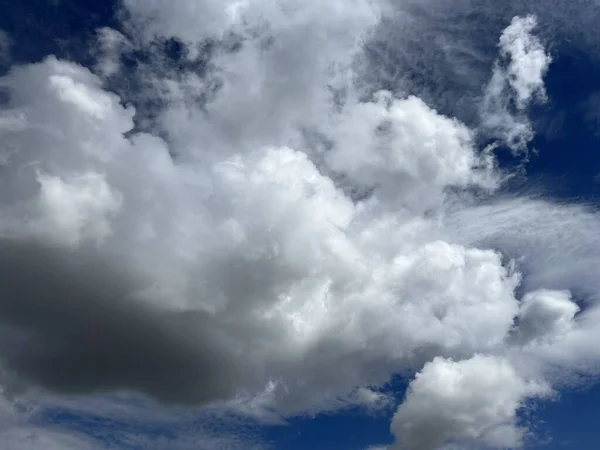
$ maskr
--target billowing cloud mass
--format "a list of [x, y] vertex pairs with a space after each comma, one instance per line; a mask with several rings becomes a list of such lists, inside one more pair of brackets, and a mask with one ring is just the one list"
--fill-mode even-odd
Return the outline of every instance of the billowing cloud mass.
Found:
[[[100, 29], [96, 66], [89, 68], [51, 56], [40, 62], [13, 67], [0, 81], [8, 96], [0, 112], [1, 159], [0, 198], [0, 358], [8, 374], [26, 384], [64, 395], [133, 390], [168, 404], [214, 405], [267, 420], [348, 407], [387, 408], [394, 402], [379, 388], [396, 373], [416, 375], [390, 425], [399, 450], [434, 450], [449, 442], [476, 441], [498, 449], [518, 445], [527, 431], [516, 415], [528, 400], [551, 395], [557, 371], [594, 370], [597, 308], [598, 217], [587, 209], [536, 200], [495, 197], [507, 174], [498, 169], [492, 147], [478, 148], [481, 135], [516, 150], [525, 150], [534, 133], [527, 116], [529, 104], [545, 100], [544, 78], [552, 59], [537, 35], [534, 15], [515, 17], [498, 36], [496, 60], [474, 105], [481, 119], [469, 124], [441, 112], [416, 94], [384, 89], [363, 76], [368, 47], [396, 6], [384, 1], [174, 1], [123, 1], [123, 30]], [[167, 39], [176, 38], [184, 50], [176, 69], [164, 54], [148, 58], [134, 69], [125, 69], [118, 58], [129, 52], [154, 51]], [[23, 431], [15, 429], [5, 439], [17, 439]], [[584, 308], [573, 299], [578, 294], [587, 302]]]
[[399, 408], [392, 421], [392, 431], [398, 436], [397, 449], [421, 450], [440, 448], [447, 440], [458, 441], [470, 439], [480, 439], [493, 447], [506, 448], [518, 447], [524, 431], [516, 427], [516, 411], [526, 398], [547, 394], [547, 387], [522, 380], [507, 360], [501, 357], [475, 355], [470, 359], [457, 362], [450, 360], [437, 358], [425, 365], [422, 371], [418, 373], [409, 387], [405, 401]]

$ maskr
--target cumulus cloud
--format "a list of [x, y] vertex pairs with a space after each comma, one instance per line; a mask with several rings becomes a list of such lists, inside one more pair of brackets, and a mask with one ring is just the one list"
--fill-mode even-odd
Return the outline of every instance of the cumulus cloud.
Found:
[[[213, 163], [175, 164], [164, 141], [141, 132], [125, 138], [133, 112], [100, 88], [100, 81], [84, 68], [51, 58], [41, 63], [17, 69], [2, 81], [13, 92], [5, 116], [19, 119], [18, 126], [7, 120], [4, 132], [13, 152], [5, 156], [12, 175], [2, 180], [16, 194], [5, 200], [2, 225], [6, 248], [6, 289], [19, 305], [6, 302], [8, 322], [24, 327], [40, 340], [30, 340], [8, 361], [24, 376], [56, 390], [136, 389], [171, 401], [201, 401], [268, 389], [272, 404], [284, 411], [301, 411], [318, 398], [332, 400], [365, 384], [382, 382], [423, 348], [461, 354], [500, 345], [518, 308], [514, 293], [519, 278], [507, 270], [496, 252], [431, 241], [431, 224], [422, 219], [422, 204], [397, 215], [379, 207], [389, 194], [382, 188], [372, 197], [356, 203], [303, 152], [286, 147], [257, 149], [232, 155], [226, 153]], [[477, 184], [477, 159], [464, 126], [439, 116], [415, 99], [395, 105], [398, 124], [400, 161], [412, 162], [414, 168], [398, 163], [397, 170], [439, 205], [446, 186]], [[436, 140], [454, 140], [457, 162], [447, 159]], [[427, 143], [420, 155], [410, 134], [422, 129]], [[35, 95], [21, 80], [37, 81]], [[90, 337], [72, 342], [70, 336], [80, 333]], [[381, 250], [392, 240], [398, 243], [386, 253]], [[385, 116], [389, 114], [385, 105], [373, 104]], [[35, 290], [26, 280], [39, 277]], [[105, 365], [113, 347], [120, 350]], [[479, 324], [465, 326], [475, 315]], [[53, 104], [53, 115], [42, 114]], [[24, 214], [25, 222], [16, 221], [17, 214]], [[446, 126], [445, 134], [432, 130]]]
[[[567, 348], [583, 347], [594, 333], [567, 290], [581, 287], [592, 298], [600, 289], [586, 264], [595, 261], [597, 215], [572, 207], [522, 199], [510, 202], [493, 199], [494, 189], [502, 183], [491, 154], [477, 149], [476, 137], [481, 131], [440, 112], [416, 96], [378, 89], [370, 93], [358, 78], [363, 47], [386, 10], [385, 2], [284, 2], [132, 1], [123, 2], [129, 14], [123, 35], [106, 29], [101, 32], [98, 72], [51, 56], [38, 63], [14, 67], [0, 82], [10, 95], [0, 114], [3, 176], [0, 180], [0, 314], [2, 363], [20, 379], [59, 394], [133, 390], [167, 403], [209, 404], [267, 420], [350, 407], [389, 408], [392, 400], [377, 388], [395, 373], [418, 373], [391, 424], [401, 449], [432, 450], [448, 441], [475, 439], [497, 446], [516, 445], [524, 432], [516, 422], [516, 413], [526, 399], [550, 392], [543, 362], [578, 363], [564, 358]], [[487, 91], [483, 125], [513, 146], [528, 141], [530, 128], [520, 128], [529, 103], [543, 94], [543, 77], [550, 60], [534, 33], [534, 18], [515, 18], [500, 38], [500, 59]], [[175, 37], [186, 47], [187, 69], [169, 70], [158, 56], [132, 75], [147, 92], [120, 95], [108, 89], [115, 77], [127, 76], [115, 59], [132, 48], [154, 51], [157, 41]], [[141, 128], [136, 120], [147, 113], [141, 100], [158, 103], [149, 124]], [[487, 206], [469, 202], [480, 192], [493, 197]], [[569, 269], [556, 255], [581, 261]], [[514, 100], [517, 116], [505, 108]], [[578, 233], [563, 232], [570, 223]]]
[[412, 96], [404, 99], [396, 99], [388, 92], [378, 92], [373, 102], [358, 103], [347, 108], [344, 114], [329, 133], [334, 143], [333, 148], [325, 156], [326, 162], [331, 169], [350, 178], [355, 186], [376, 187], [375, 197], [393, 208], [405, 208], [417, 213], [440, 206], [444, 189], [449, 186], [465, 187], [474, 186], [493, 188], [495, 184], [491, 163], [474, 152], [472, 132], [463, 124], [455, 120], [441, 115], [429, 107], [420, 99]]
[[[168, 7], [160, 2], [128, 2], [126, 6], [138, 23], [149, 23], [143, 30], [153, 30], [149, 38], [142, 38], [142, 42], [173, 38], [185, 45], [186, 58], [196, 59], [202, 68], [184, 73], [165, 73], [162, 61], [145, 69], [141, 77], [159, 93], [153, 99], [167, 104], [154, 119], [161, 131], [167, 136], [173, 152], [181, 158], [205, 158], [215, 153], [247, 151], [258, 147], [288, 145], [296, 148], [304, 130], [323, 124], [332, 106], [332, 90], [340, 97], [352, 78], [351, 67], [363, 39], [378, 22], [380, 14], [378, 3], [370, 0], [336, 1], [326, 2], [287, 0], [283, 2], [266, 1], [253, 4], [246, 2], [223, 2], [178, 0]], [[133, 36], [140, 35], [133, 25]], [[230, 10], [234, 4], [236, 13], [231, 15]], [[221, 19], [211, 20], [215, 14]]]
[[571, 330], [574, 325], [573, 320], [580, 308], [572, 301], [570, 292], [566, 291], [554, 291], [540, 290], [526, 294], [523, 298], [518, 317], [519, 323], [518, 330], [519, 338], [527, 342], [533, 340], [543, 339], [548, 336], [551, 338], [558, 338], [563, 337]]
[[54, 230], [61, 234], [59, 238], [71, 245], [76, 245], [83, 240], [92, 240], [99, 244], [111, 234], [110, 218], [117, 213], [121, 206], [121, 198], [111, 190], [102, 176], [94, 173], [88, 173], [66, 181], [56, 176], [38, 175], [38, 181], [40, 185], [39, 207], [43, 212], [42, 222], [38, 224], [42, 233], [46, 230]]
[[519, 446], [524, 430], [518, 428], [516, 421], [516, 412], [526, 398], [542, 395], [548, 392], [545, 386], [523, 380], [507, 360], [497, 357], [476, 355], [470, 359], [457, 362], [450, 360], [438, 358], [426, 364], [411, 383], [408, 389], [405, 400], [394, 416], [391, 427], [398, 440], [394, 448], [410, 450], [432, 450], [440, 447], [448, 441], [458, 441], [478, 439], [494, 447], [503, 448], [513, 448]]

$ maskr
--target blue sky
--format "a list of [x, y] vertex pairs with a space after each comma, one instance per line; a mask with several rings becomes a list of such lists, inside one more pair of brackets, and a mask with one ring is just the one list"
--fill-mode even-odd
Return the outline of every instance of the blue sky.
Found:
[[0, 345], [0, 437], [10, 449], [191, 449], [440, 450], [514, 448], [558, 450], [595, 448], [599, 407], [598, 298], [600, 159], [600, 39], [594, 29], [600, 6], [594, 1], [466, 0], [448, 4], [439, 0], [340, 0], [324, 6], [318, 0], [174, 1], [5, 0], [0, 21], [2, 187], [0, 225], [0, 297], [0, 330], [6, 344]]

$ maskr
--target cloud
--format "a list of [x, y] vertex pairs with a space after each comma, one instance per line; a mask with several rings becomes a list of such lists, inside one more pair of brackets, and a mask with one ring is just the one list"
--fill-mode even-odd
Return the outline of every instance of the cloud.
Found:
[[140, 30], [145, 38], [150, 40], [156, 35], [165, 35], [180, 36], [190, 43], [194, 43], [207, 37], [218, 36], [226, 32], [238, 20], [238, 14], [246, 10], [249, 5], [246, 1], [229, 0], [220, 5], [206, 0], [195, 2], [184, 0], [178, 0], [169, 8], [165, 7], [160, 1], [152, 0], [142, 1], [126, 0], [123, 5], [129, 13], [133, 15], [134, 24], [141, 24], [145, 26]]
[[546, 95], [543, 78], [547, 71], [552, 59], [546, 52], [540, 41], [533, 33], [538, 21], [533, 15], [524, 17], [514, 17], [510, 24], [503, 32], [499, 40], [499, 44], [501, 60], [496, 63], [491, 80], [485, 88], [481, 113], [483, 126], [492, 136], [500, 138], [504, 144], [514, 150], [524, 150], [529, 142], [533, 139], [534, 133], [526, 113], [527, 108], [534, 102], [542, 102], [546, 100]]
[[5, 448], [13, 450], [32, 450], [43, 446], [52, 450], [66, 449], [98, 450], [109, 448], [136, 449], [140, 448], [151, 449], [171, 448], [177, 450], [199, 449], [208, 450], [227, 448], [234, 450], [267, 448], [268, 444], [262, 441], [256, 427], [230, 415], [204, 411], [193, 411], [183, 408], [165, 409], [146, 399], [131, 395], [119, 394], [79, 397], [46, 395], [39, 392], [28, 394], [9, 400], [3, 396], [0, 402], [0, 438]]
[[88, 450], [98, 450], [103, 447], [97, 442], [75, 431], [67, 429], [54, 429], [36, 424], [32, 419], [37, 413], [37, 406], [23, 399], [8, 398], [9, 394], [4, 385], [6, 381], [6, 374], [3, 369], [0, 373], [2, 380], [2, 386], [0, 386], [0, 440], [4, 448], [12, 450], [30, 450], [42, 446], [51, 450], [73, 450], [77, 449]]
[[532, 16], [523, 17], [515, 17], [500, 38], [500, 44], [501, 56], [510, 57], [510, 62], [507, 68], [508, 83], [515, 92], [517, 109], [521, 110], [525, 108], [534, 96], [545, 99], [546, 95], [543, 78], [551, 61], [551, 57], [546, 52], [542, 44], [532, 33], [537, 24], [536, 18]]
[[[39, 383], [59, 392], [72, 393], [121, 389], [134, 389], [168, 400], [195, 402], [226, 395], [225, 364], [216, 371], [210, 368], [221, 365], [219, 357], [213, 356], [200, 336], [191, 341], [195, 333], [188, 333], [185, 340], [187, 318], [145, 308], [128, 298], [134, 291], [124, 273], [115, 266], [109, 267], [84, 251], [65, 251], [30, 241], [3, 239], [0, 245], [2, 249], [0, 289], [4, 299], [1, 306], [4, 328], [3, 353], [10, 368], [24, 378]], [[17, 333], [15, 327], [26, 333]]]
[[354, 185], [369, 187], [377, 187], [375, 195], [381, 202], [389, 203], [392, 208], [405, 208], [418, 213], [431, 208], [439, 207], [439, 202], [443, 200], [443, 191], [448, 186], [464, 187], [473, 186], [493, 188], [496, 184], [493, 174], [491, 164], [474, 151], [472, 132], [464, 124], [440, 114], [426, 105], [421, 99], [411, 96], [404, 99], [395, 99], [390, 92], [378, 92], [373, 102], [360, 102], [346, 108], [345, 113], [328, 133], [334, 143], [333, 147], [325, 156], [326, 165], [336, 172], [342, 173], [351, 180]]
[[[130, 32], [147, 47], [148, 43], [173, 38], [184, 44], [186, 58], [197, 61], [195, 68], [185, 73], [165, 71], [164, 59], [143, 68], [139, 77], [154, 88], [145, 90], [143, 97], [156, 90], [151, 100], [167, 105], [153, 118], [157, 126], [168, 138], [172, 150], [181, 158], [204, 158], [214, 153], [247, 151], [258, 147], [287, 145], [295, 148], [301, 137], [300, 130], [314, 127], [326, 118], [332, 105], [332, 90], [342, 91], [352, 79], [351, 67], [355, 56], [360, 50], [361, 41], [377, 23], [379, 18], [378, 3], [370, 0], [334, 1], [326, 3], [289, 0], [283, 2], [263, 1], [253, 4], [242, 2], [222, 2], [178, 0], [168, 8], [161, 2], [130, 2], [125, 4], [135, 20]], [[140, 33], [134, 25], [141, 23], [146, 24]], [[231, 15], [233, 5], [237, 13]]]
[[[130, 15], [122, 33], [101, 31], [98, 72], [57, 58], [15, 67], [0, 82], [10, 95], [0, 114], [3, 172], [0, 182], [0, 311], [2, 364], [19, 379], [59, 395], [135, 391], [165, 403], [187, 403], [275, 422], [291, 416], [360, 406], [369, 410], [389, 407], [392, 401], [377, 388], [396, 373], [417, 374], [391, 425], [401, 446], [417, 450], [433, 449], [449, 440], [482, 440], [491, 446], [516, 445], [524, 432], [514, 418], [526, 399], [547, 393], [556, 380], [547, 371], [549, 363], [560, 363], [566, 371], [583, 364], [571, 351], [576, 348], [593, 357], [595, 307], [579, 311], [573, 299], [578, 289], [592, 299], [600, 289], [595, 275], [597, 215], [583, 208], [527, 199], [503, 200], [493, 196], [502, 179], [491, 154], [477, 149], [477, 136], [491, 129], [512, 146], [528, 141], [527, 105], [543, 92], [543, 76], [551, 60], [533, 33], [535, 22], [531, 17], [516, 18], [500, 36], [500, 60], [489, 84], [484, 129], [475, 128], [436, 109], [419, 97], [371, 85], [360, 77], [365, 49], [389, 4], [368, 1], [342, 2], [212, 2], [179, 0], [169, 5], [154, 1], [123, 3]], [[168, 38], [179, 39], [185, 50], [176, 69], [156, 49]], [[140, 50], [155, 54], [131, 74], [115, 60], [119, 55]], [[122, 92], [130, 76], [139, 91]], [[514, 100], [516, 113], [505, 108]]]
[[95, 67], [96, 71], [104, 77], [108, 77], [116, 75], [122, 70], [121, 58], [124, 53], [132, 49], [132, 43], [128, 41], [127, 37], [118, 31], [108, 27], [97, 29], [98, 49], [94, 53], [97, 60]]
[[44, 212], [42, 222], [38, 224], [41, 234], [46, 230], [56, 230], [61, 236], [57, 238], [75, 246], [83, 240], [92, 240], [98, 244], [105, 240], [111, 232], [110, 223], [110, 218], [119, 212], [121, 205], [121, 197], [110, 190], [103, 176], [93, 173], [88, 173], [67, 181], [55, 176], [37, 175], [40, 186], [39, 208]]
[[[503, 342], [518, 307], [513, 293], [519, 278], [508, 272], [495, 252], [430, 241], [432, 224], [422, 218], [423, 205], [411, 205], [407, 190], [405, 213], [395, 214], [384, 208], [394, 185], [379, 187], [373, 196], [357, 204], [303, 152], [286, 147], [268, 147], [212, 157], [213, 162], [179, 164], [171, 159], [166, 142], [142, 132], [124, 135], [132, 126], [133, 111], [101, 88], [99, 79], [82, 67], [50, 58], [41, 63], [16, 69], [1, 82], [13, 91], [4, 117], [20, 120], [6, 120], [4, 132], [14, 151], [6, 156], [10, 175], [3, 180], [11, 196], [5, 199], [1, 224], [5, 250], [5, 321], [33, 335], [7, 361], [20, 375], [53, 390], [78, 392], [133, 388], [166, 401], [193, 402], [268, 394], [269, 406], [284, 414], [338, 403], [365, 402], [346, 395], [361, 386], [383, 382], [424, 348], [456, 355], [491, 348]], [[431, 207], [443, 203], [444, 186], [478, 184], [479, 164], [465, 127], [436, 113], [414, 98], [394, 104], [389, 132], [398, 136], [398, 162], [393, 170], [406, 177], [407, 186], [432, 200]], [[361, 122], [361, 114], [340, 114], [344, 128]], [[450, 160], [441, 150], [441, 141], [452, 142], [456, 158]], [[345, 152], [360, 151], [361, 143], [339, 141]], [[389, 116], [386, 105], [374, 103], [369, 107]], [[393, 146], [373, 148], [384, 157]], [[396, 243], [391, 252], [380, 253], [392, 240]], [[342, 166], [337, 169], [354, 178], [353, 171]], [[392, 166], [376, 163], [376, 173]], [[421, 135], [428, 144], [416, 151]], [[477, 325], [465, 324], [477, 315]], [[26, 280], [40, 278], [34, 287]]]
[[543, 288], [561, 290], [570, 289], [583, 299], [595, 299], [600, 287], [597, 279], [588, 269], [597, 265], [597, 250], [600, 243], [596, 236], [596, 231], [600, 225], [598, 216], [594, 209], [584, 205], [568, 204], [536, 198], [501, 198], [494, 202], [475, 205], [472, 207], [455, 209], [448, 214], [445, 224], [453, 239], [465, 246], [473, 245], [496, 248], [508, 257], [514, 259], [526, 276], [523, 281], [525, 289], [533, 291]]
[[579, 311], [579, 307], [572, 301], [570, 292], [566, 291], [555, 291], [539, 290], [527, 294], [523, 297], [518, 317], [519, 323], [518, 330], [519, 338], [527, 342], [532, 340], [543, 339], [547, 336], [554, 338], [559, 338], [569, 332], [574, 325], [573, 320], [575, 316]]
[[479, 105], [483, 87], [489, 82], [491, 73], [498, 58], [498, 39], [514, 17], [519, 17], [524, 20], [531, 15], [536, 16], [539, 23], [533, 32], [543, 42], [551, 42], [555, 50], [568, 40], [571, 44], [589, 51], [598, 45], [597, 37], [593, 35], [588, 16], [593, 15], [595, 7], [591, 1], [581, 2], [574, 8], [571, 3], [561, 0], [553, 1], [551, 9], [546, 2], [538, 0], [510, 0], [500, 4], [491, 0], [461, 0], [450, 3], [438, 0], [391, 0], [386, 3], [382, 20], [371, 37], [367, 41], [366, 61], [360, 72], [361, 81], [375, 86], [375, 90], [383, 88], [402, 96], [414, 94], [442, 113], [456, 117], [470, 125], [475, 125], [479, 120]]
[[426, 364], [409, 386], [404, 403], [399, 407], [392, 421], [391, 428], [397, 440], [394, 448], [410, 450], [432, 450], [440, 447], [449, 440], [456, 441], [477, 439], [494, 447], [501, 448], [513, 448], [519, 446], [524, 430], [518, 428], [516, 421], [516, 412], [527, 398], [547, 394], [548, 390], [545, 386], [523, 380], [507, 360], [500, 357], [476, 355], [470, 359], [457, 362], [450, 360], [438, 358]]
[[11, 427], [10, 429], [0, 430], [0, 439], [7, 450], [29, 450], [42, 447], [51, 450], [99, 450], [106, 447], [83, 436], [78, 436], [73, 433], [49, 430], [33, 427], [21, 426], [23, 427]]

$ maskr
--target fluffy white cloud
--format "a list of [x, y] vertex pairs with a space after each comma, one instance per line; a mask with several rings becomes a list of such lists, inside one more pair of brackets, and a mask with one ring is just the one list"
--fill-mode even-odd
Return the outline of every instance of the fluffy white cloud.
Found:
[[39, 206], [43, 213], [42, 222], [36, 224], [42, 234], [47, 230], [58, 233], [57, 238], [71, 245], [77, 245], [81, 240], [89, 239], [99, 244], [111, 234], [110, 218], [117, 214], [121, 206], [121, 197], [108, 186], [103, 176], [89, 172], [66, 182], [59, 177], [39, 174], [38, 179], [40, 186]]
[[[87, 68], [51, 57], [39, 63], [14, 68], [0, 82], [11, 93], [0, 114], [1, 157], [6, 176], [0, 177], [0, 294], [6, 299], [0, 306], [5, 327], [0, 353], [20, 378], [62, 394], [134, 389], [164, 402], [209, 404], [268, 419], [360, 405], [369, 409], [390, 407], [390, 399], [375, 388], [395, 373], [420, 371], [392, 424], [400, 443], [411, 449], [431, 449], [449, 439], [481, 439], [496, 446], [515, 444], [521, 436], [514, 417], [523, 400], [547, 391], [527, 380], [530, 372], [542, 378], [546, 372], [521, 364], [530, 353], [540, 365], [553, 358], [570, 367], [565, 350], [589, 341], [591, 326], [575, 319], [576, 308], [566, 291], [579, 279], [590, 295], [599, 291], [588, 270], [561, 269], [547, 255], [563, 254], [571, 240], [550, 238], [567, 217], [587, 232], [585, 244], [566, 252], [571, 259], [583, 255], [596, 262], [589, 248], [597, 220], [593, 213], [572, 215], [569, 208], [522, 200], [513, 211], [497, 201], [486, 207], [472, 207], [466, 194], [481, 189], [493, 190], [500, 180], [490, 156], [475, 149], [475, 130], [430, 108], [422, 99], [382, 92], [365, 100], [352, 64], [381, 11], [369, 2], [280, 2], [130, 1], [124, 3], [132, 15], [126, 31], [134, 35], [129, 45], [144, 47], [156, 37], [178, 37], [191, 49], [210, 37], [217, 50], [202, 70], [174, 73], [150, 62], [138, 74], [160, 102], [147, 133], [134, 126], [136, 112]], [[499, 120], [502, 133], [526, 136], [518, 123], [505, 121], [505, 99], [513, 98], [521, 109], [542, 90], [541, 81], [549, 60], [532, 33], [533, 20], [517, 18], [501, 37], [501, 50], [509, 61], [489, 87]], [[123, 37], [105, 29], [100, 36], [106, 54], [123, 51]], [[108, 77], [119, 75], [119, 66], [101, 61], [96, 70]], [[510, 263], [504, 256], [528, 256], [527, 265]], [[419, 429], [437, 429], [422, 442]], [[519, 300], [517, 288], [532, 291]]]
[[[236, 361], [230, 379], [219, 388], [264, 396], [265, 388], [272, 406], [289, 413], [311, 407], [318, 399], [365, 404], [364, 396], [343, 397], [362, 385], [382, 382], [420, 352], [464, 355], [502, 345], [519, 307], [513, 293], [519, 278], [504, 267], [498, 253], [431, 240], [436, 224], [424, 219], [422, 204], [393, 214], [372, 201], [389, 186], [376, 187], [375, 197], [354, 202], [302, 152], [285, 147], [264, 147], [197, 163], [178, 164], [171, 159], [165, 142], [144, 133], [122, 136], [131, 126], [132, 111], [120, 105], [118, 99], [102, 90], [98, 79], [81, 67], [51, 58], [40, 64], [20, 68], [2, 81], [14, 91], [5, 117], [21, 117], [18, 128], [9, 120], [3, 130], [14, 151], [5, 157], [13, 175], [2, 180], [13, 194], [4, 200], [4, 239], [29, 236], [16, 219], [22, 210], [38, 220], [30, 237], [50, 236], [72, 247], [90, 240], [96, 245], [94, 258], [122, 266], [148, 286], [132, 287], [127, 296], [175, 315], [184, 312], [190, 316], [190, 325], [206, 323], [203, 338], [181, 332], [182, 342], [192, 342], [191, 352], [220, 354], [218, 361]], [[393, 172], [405, 173], [416, 193], [431, 200], [430, 208], [443, 203], [445, 186], [464, 185], [477, 178], [478, 167], [467, 128], [434, 112], [416, 98], [395, 104], [389, 112], [384, 105], [372, 105], [397, 122], [398, 142], [384, 151], [397, 149]], [[141, 324], [123, 322], [123, 332], [116, 326], [111, 339]], [[44, 252], [36, 260], [62, 261], [65, 257]], [[360, 123], [362, 114], [341, 114], [342, 121]], [[67, 278], [70, 265], [56, 268], [55, 279]], [[340, 139], [340, 148], [350, 152], [361, 147]], [[37, 81], [35, 96], [21, 79]], [[165, 326], [171, 329], [179, 319], [167, 315]], [[45, 374], [28, 374], [56, 387]], [[452, 144], [450, 156], [442, 150], [442, 142]], [[182, 366], [181, 371], [192, 377], [195, 370]], [[376, 172], [386, 170], [387, 163], [376, 164]], [[48, 105], [54, 105], [53, 115], [44, 114]], [[136, 388], [152, 393], [148, 384]], [[342, 166], [337, 170], [354, 175]]]
[[492, 188], [495, 181], [489, 172], [492, 168], [486, 160], [475, 153], [472, 142], [472, 132], [463, 124], [453, 119], [442, 116], [430, 108], [419, 98], [396, 99], [388, 92], [379, 92], [374, 101], [348, 105], [343, 115], [328, 132], [334, 143], [332, 150], [326, 154], [325, 159], [330, 168], [347, 176], [356, 184], [376, 189], [375, 196], [395, 209], [406, 208], [418, 214], [428, 209], [438, 207], [443, 198], [443, 190], [449, 186], [465, 187], [473, 184]]
[[[209, 62], [204, 65], [201, 76], [193, 71], [186, 73], [165, 73], [160, 64], [148, 68], [141, 77], [159, 91], [156, 101], [166, 102], [167, 106], [154, 119], [168, 138], [173, 152], [181, 158], [205, 159], [216, 153], [233, 153], [265, 146], [290, 146], [296, 149], [301, 138], [301, 129], [309, 129], [323, 124], [335, 102], [332, 90], [339, 92], [352, 82], [353, 73], [351, 69], [355, 55], [360, 51], [362, 41], [379, 20], [378, 2], [364, 0], [320, 2], [295, 0], [247, 2], [223, 2], [180, 0], [168, 6], [160, 2], [129, 2], [128, 8], [140, 22], [149, 21], [143, 29], [163, 37], [175, 37], [186, 43], [191, 58], [198, 56], [197, 50], [209, 39], [214, 48]], [[235, 20], [231, 18], [229, 10], [236, 4]], [[210, 19], [214, 15], [220, 16], [222, 20]]]
[[574, 326], [573, 319], [579, 308], [571, 299], [571, 294], [567, 291], [554, 291], [540, 290], [526, 294], [523, 298], [518, 317], [519, 322], [518, 329], [519, 338], [526, 342], [548, 338], [553, 339], [564, 337]]
[[500, 249], [506, 257], [515, 258], [515, 265], [525, 274], [521, 287], [527, 293], [521, 304], [518, 317], [523, 319], [523, 329], [519, 329], [520, 318], [510, 340], [513, 344], [526, 345], [526, 365], [534, 367], [549, 361], [554, 369], [561, 371], [556, 381], [561, 384], [575, 372], [592, 374], [596, 372], [597, 342], [599, 337], [597, 331], [599, 279], [590, 268], [597, 267], [600, 244], [597, 231], [600, 226], [598, 215], [587, 207], [520, 198], [502, 201], [456, 211], [447, 216], [447, 229], [454, 238], [464, 246], [483, 245]]
[[542, 385], [523, 380], [507, 360], [501, 357], [497, 357], [477, 355], [470, 359], [456, 362], [438, 357], [428, 364], [416, 376], [409, 386], [404, 403], [400, 406], [392, 421], [392, 431], [396, 435], [397, 441], [394, 448], [406, 450], [433, 450], [440, 447], [448, 441], [479, 440], [497, 448], [513, 448], [519, 445], [523, 431], [517, 427], [516, 412], [527, 398], [548, 393], [548, 389]]

